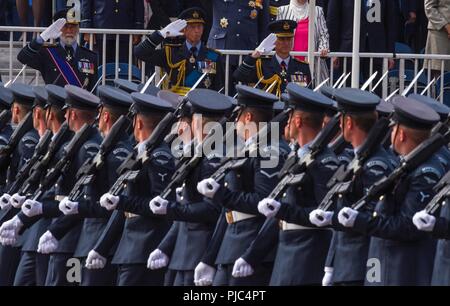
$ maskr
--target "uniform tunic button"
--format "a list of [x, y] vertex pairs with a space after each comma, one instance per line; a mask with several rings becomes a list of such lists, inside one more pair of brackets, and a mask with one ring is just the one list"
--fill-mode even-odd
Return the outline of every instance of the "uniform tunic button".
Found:
[[237, 21], [238, 26], [240, 23], [240, 21]]
[[118, 9], [116, 9], [115, 12], [118, 13]]
[[243, 9], [238, 9], [238, 12], [241, 12], [242, 10]]
[[239, 37], [240, 35], [241, 34], [236, 34], [236, 37]]

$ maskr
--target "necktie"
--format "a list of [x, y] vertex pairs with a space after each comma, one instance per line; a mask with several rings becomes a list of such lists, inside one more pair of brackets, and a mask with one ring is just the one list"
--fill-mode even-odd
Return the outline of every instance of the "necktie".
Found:
[[73, 59], [73, 55], [74, 51], [72, 46], [65, 46], [65, 48], [67, 55], [66, 57], [67, 61], [71, 61]]
[[283, 71], [286, 71], [287, 66], [285, 61], [282, 61], [280, 64], [281, 67]]
[[196, 57], [197, 47], [193, 46], [195, 47], [191, 47], [190, 52], [190, 63], [194, 64], [196, 60]]

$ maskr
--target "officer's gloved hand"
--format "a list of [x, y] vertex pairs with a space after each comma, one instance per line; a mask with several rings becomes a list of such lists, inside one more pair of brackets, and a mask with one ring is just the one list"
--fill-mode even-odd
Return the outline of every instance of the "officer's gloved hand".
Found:
[[62, 34], [61, 30], [64, 26], [66, 23], [66, 19], [64, 18], [60, 18], [53, 23], [40, 34], [40, 35], [43, 40], [43, 41], [47, 41], [50, 39], [54, 39], [58, 38]]
[[160, 269], [167, 266], [169, 262], [169, 257], [165, 254], [159, 249], [155, 249], [152, 253], [150, 253], [147, 263], [147, 268], [148, 268], [152, 270]]
[[423, 210], [416, 213], [415, 214], [412, 219], [413, 223], [417, 228], [418, 229], [422, 231], [429, 232], [433, 231], [435, 225], [436, 219], [435, 217], [429, 214], [424, 210]]
[[247, 277], [253, 274], [255, 272], [254, 271], [250, 264], [248, 264], [243, 258], [239, 258], [235, 261], [232, 272], [232, 276], [236, 278], [245, 277]]
[[332, 218], [334, 214], [333, 212], [328, 212], [321, 209], [316, 209], [311, 212], [310, 211], [309, 218], [310, 222], [318, 227], [322, 227], [330, 225], [332, 222]]
[[107, 260], [107, 259], [94, 250], [91, 250], [88, 254], [86, 261], [86, 265], [85, 263], [86, 268], [91, 269], [102, 269], [105, 267]]
[[43, 214], [42, 213], [42, 203], [39, 202], [34, 200], [28, 199], [23, 204], [21, 209], [24, 214], [28, 217], [32, 217]]
[[271, 218], [275, 216], [279, 210], [281, 205], [281, 203], [273, 199], [265, 198], [258, 203], [258, 211], [262, 214], [266, 216], [267, 218]]
[[43, 254], [48, 254], [52, 253], [57, 249], [58, 245], [58, 240], [53, 236], [51, 232], [47, 230], [40, 238], [39, 240], [37, 252]]
[[149, 202], [149, 206], [152, 212], [157, 215], [164, 215], [167, 213], [167, 209], [168, 201], [163, 198], [159, 196], [158, 196], [154, 198]]
[[341, 209], [338, 215], [338, 220], [343, 226], [348, 227], [350, 228], [354, 226], [355, 221], [358, 214], [358, 211], [355, 210], [349, 207], [345, 207]]
[[332, 279], [334, 268], [332, 267], [325, 267], [324, 270], [325, 273], [323, 278], [322, 281], [322, 286], [331, 286], [332, 284]]
[[275, 43], [277, 39], [277, 38], [276, 34], [272, 33], [265, 38], [255, 50], [257, 52], [261, 54], [263, 54], [271, 52], [275, 47]]
[[158, 32], [165, 38], [170, 37], [174, 37], [183, 35], [182, 31], [187, 25], [187, 24], [186, 20], [181, 19], [177, 19], [179, 20], [174, 21]]
[[213, 279], [217, 270], [213, 267], [208, 265], [202, 262], [200, 262], [196, 267], [194, 271], [194, 284], [197, 286], [208, 286], [212, 285]]
[[0, 243], [3, 245], [7, 245], [11, 246], [15, 244], [17, 240], [18, 234], [21, 229], [23, 226], [23, 224], [17, 216], [14, 216], [13, 218], [3, 223], [0, 227]]
[[26, 200], [26, 196], [23, 196], [17, 193], [15, 193], [11, 198], [11, 200], [10, 201], [12, 206], [16, 208], [21, 208], [21, 207], [25, 201]]
[[74, 202], [70, 201], [68, 197], [64, 197], [63, 200], [60, 201], [59, 206], [58, 205], [60, 211], [63, 212], [64, 215], [71, 215], [78, 214], [78, 202]]
[[176, 190], [176, 200], [179, 204], [182, 200], [182, 197], [183, 187], [177, 187]]
[[119, 202], [120, 198], [109, 193], [107, 193], [103, 195], [102, 196], [100, 199], [100, 206], [101, 206], [110, 211], [115, 209], [117, 206]]
[[5, 210], [10, 208], [11, 206], [10, 199], [11, 201], [11, 195], [4, 193], [0, 198], [0, 209]]
[[197, 184], [197, 188], [198, 192], [208, 198], [213, 198], [220, 186], [215, 180], [211, 178], [208, 178], [203, 180]]

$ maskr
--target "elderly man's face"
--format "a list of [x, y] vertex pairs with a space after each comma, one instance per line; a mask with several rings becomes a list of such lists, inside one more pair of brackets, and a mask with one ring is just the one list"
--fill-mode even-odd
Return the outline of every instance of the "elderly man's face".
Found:
[[201, 23], [189, 23], [184, 30], [184, 33], [187, 40], [191, 43], [196, 43], [200, 42], [204, 29], [204, 25]]
[[70, 24], [66, 23], [62, 29], [62, 31], [61, 29], [62, 34], [60, 38], [63, 43], [69, 45], [73, 44], [76, 40], [77, 37], [79, 33], [79, 25], [75, 24]]

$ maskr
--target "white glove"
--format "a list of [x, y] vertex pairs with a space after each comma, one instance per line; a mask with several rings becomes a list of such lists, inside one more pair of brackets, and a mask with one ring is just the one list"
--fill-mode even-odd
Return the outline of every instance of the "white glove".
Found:
[[279, 210], [281, 205], [281, 203], [273, 199], [265, 198], [258, 203], [258, 211], [262, 214], [266, 216], [267, 218], [271, 218], [275, 216]]
[[64, 199], [60, 201], [59, 206], [59, 210], [65, 215], [71, 215], [78, 214], [78, 202], [74, 202], [70, 201], [68, 197], [65, 197]]
[[435, 217], [429, 214], [424, 210], [423, 210], [416, 213], [415, 214], [412, 219], [413, 223], [417, 228], [418, 229], [422, 231], [429, 232], [433, 231], [435, 225], [436, 219]]
[[23, 204], [21, 209], [24, 214], [28, 217], [32, 217], [43, 214], [42, 213], [42, 203], [39, 202], [34, 200], [28, 199]]
[[348, 227], [350, 228], [354, 226], [355, 221], [358, 214], [358, 211], [355, 210], [349, 207], [343, 207], [338, 214], [338, 220], [343, 226]]
[[215, 275], [216, 271], [216, 269], [202, 262], [200, 262], [196, 267], [194, 271], [194, 284], [197, 286], [208, 286], [212, 285], [213, 279]]
[[102, 269], [105, 267], [107, 259], [98, 253], [94, 250], [91, 250], [88, 254], [86, 261], [86, 265], [85, 263], [86, 268], [91, 269]]
[[323, 211], [325, 210], [320, 209], [316, 209], [311, 212], [310, 211], [309, 218], [310, 222], [318, 227], [322, 227], [330, 225], [332, 222], [332, 218], [334, 214], [333, 212]]
[[180, 19], [177, 20], [171, 23], [161, 30], [159, 31], [161, 35], [165, 38], [170, 37], [174, 37], [179, 36], [184, 34], [181, 32], [187, 25], [187, 24], [186, 20]]
[[0, 243], [3, 245], [9, 245], [11, 246], [15, 244], [17, 240], [18, 234], [20, 230], [23, 226], [23, 224], [17, 216], [14, 216], [13, 218], [3, 223], [0, 227]]
[[182, 200], [182, 197], [183, 187], [179, 187], [177, 188], [176, 189], [176, 200], [179, 204]]
[[10, 201], [11, 199], [11, 195], [4, 193], [0, 198], [0, 209], [5, 210], [12, 206], [11, 205]]
[[273, 33], [271, 33], [265, 38], [255, 50], [260, 53], [262, 53], [262, 54], [271, 52], [275, 47], [275, 43], [277, 39], [277, 36]]
[[250, 264], [248, 264], [243, 258], [239, 258], [235, 261], [232, 272], [232, 276], [236, 278], [245, 277], [247, 277], [253, 274], [255, 272], [254, 271]]
[[330, 267], [325, 267], [324, 270], [325, 273], [323, 278], [322, 281], [322, 286], [331, 286], [332, 284], [332, 279], [334, 268]]
[[154, 214], [159, 215], [164, 215], [167, 213], [167, 209], [168, 201], [159, 196], [158, 196], [154, 198], [149, 202], [149, 204], [150, 208]]
[[197, 188], [198, 192], [208, 198], [213, 198], [220, 186], [214, 179], [210, 178], [203, 180], [197, 184]]
[[49, 40], [50, 39], [54, 39], [58, 38], [62, 34], [61, 30], [64, 26], [66, 23], [66, 19], [64, 18], [60, 18], [53, 23], [40, 34], [41, 38], [45, 41]]
[[159, 249], [155, 249], [152, 253], [150, 253], [147, 263], [147, 268], [148, 268], [152, 270], [160, 269], [167, 266], [169, 262], [169, 257], [165, 254]]
[[21, 208], [22, 204], [25, 202], [26, 198], [26, 196], [21, 196], [20, 194], [16, 193], [11, 197], [11, 198], [10, 202], [13, 207], [17, 208]]
[[44, 254], [48, 254], [52, 253], [57, 249], [58, 245], [58, 240], [53, 236], [51, 232], [47, 230], [40, 238], [39, 240], [37, 252], [40, 253]]
[[103, 195], [102, 196], [100, 199], [100, 206], [101, 206], [110, 211], [115, 209], [116, 208], [118, 203], [119, 203], [120, 198], [109, 193], [107, 193]]

